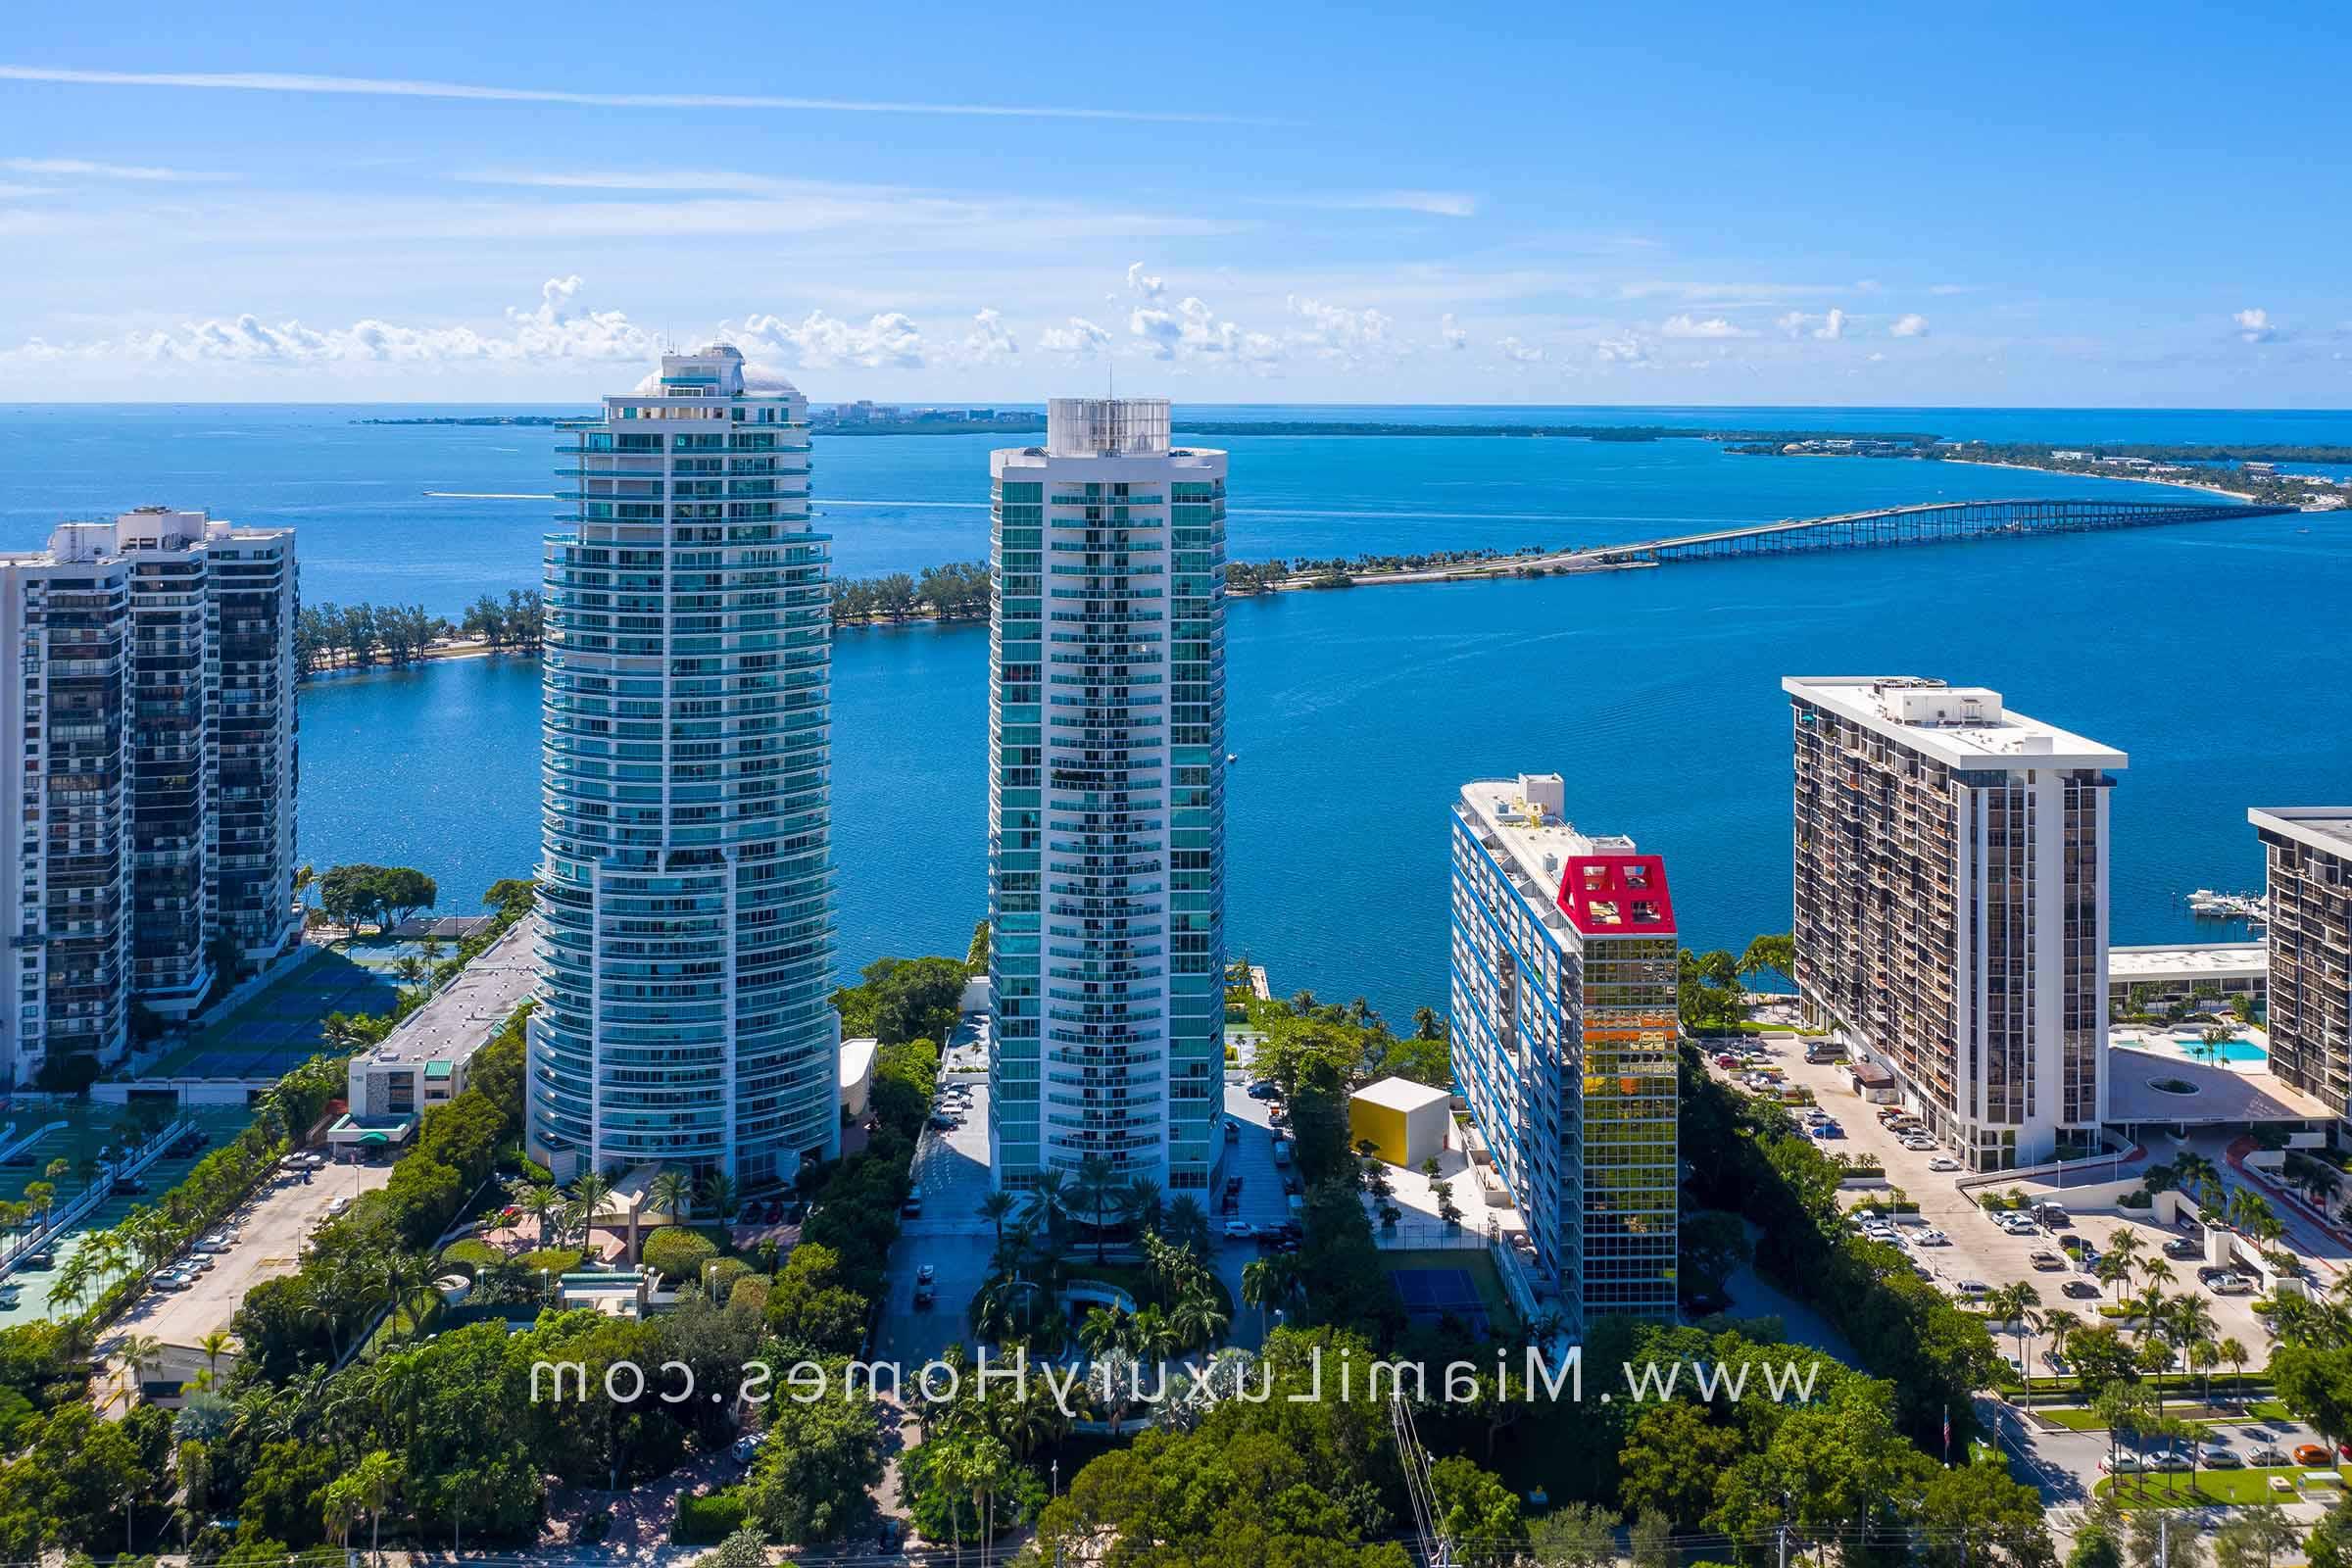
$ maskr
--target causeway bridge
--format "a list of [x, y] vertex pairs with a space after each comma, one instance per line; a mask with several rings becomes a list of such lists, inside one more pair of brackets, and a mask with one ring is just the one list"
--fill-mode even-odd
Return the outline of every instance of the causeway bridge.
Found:
[[1823, 551], [1867, 549], [1990, 538], [2095, 531], [2238, 519], [2297, 513], [2292, 506], [2196, 502], [2070, 499], [1971, 501], [1921, 505], [1810, 518], [1789, 519], [1578, 551], [1555, 559], [1550, 564], [1567, 569], [1601, 568]]

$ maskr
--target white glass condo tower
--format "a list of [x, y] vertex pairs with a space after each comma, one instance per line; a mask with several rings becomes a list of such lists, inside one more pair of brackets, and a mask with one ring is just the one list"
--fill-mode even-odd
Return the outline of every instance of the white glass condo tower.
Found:
[[540, 998], [529, 1031], [528, 1148], [562, 1179], [652, 1162], [725, 1172], [749, 1188], [780, 1181], [838, 1151], [838, 1018], [828, 1000], [833, 981], [828, 757], [830, 621], [827, 538], [808, 523], [806, 399], [786, 381], [750, 375], [733, 347], [663, 356], [658, 374], [616, 397], [564, 448], [571, 531], [550, 536], [546, 553]]
[[990, 1159], [999, 1188], [1031, 1190], [1046, 1170], [1074, 1171], [1088, 1155], [1173, 1192], [1203, 1192], [1221, 1147], [1223, 999], [1223, 637], [1225, 452], [1172, 449], [1166, 400], [1055, 399], [1050, 404], [1048, 444], [993, 452], [990, 879], [992, 1031]]

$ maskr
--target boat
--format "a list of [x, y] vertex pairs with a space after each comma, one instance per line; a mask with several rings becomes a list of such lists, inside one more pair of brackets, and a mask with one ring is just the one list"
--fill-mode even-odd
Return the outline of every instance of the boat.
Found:
[[1239, 762], [1238, 754], [1233, 753], [1229, 753], [1226, 759], [1227, 765], [1231, 765]]

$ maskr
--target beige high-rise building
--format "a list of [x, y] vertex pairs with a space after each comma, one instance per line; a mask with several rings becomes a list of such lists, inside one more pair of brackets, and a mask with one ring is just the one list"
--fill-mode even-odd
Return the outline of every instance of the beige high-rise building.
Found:
[[1851, 1055], [1891, 1069], [1906, 1103], [1969, 1170], [1998, 1170], [2043, 1162], [2062, 1148], [2095, 1146], [2106, 1109], [2109, 793], [2125, 754], [2006, 709], [1999, 692], [1918, 677], [1789, 677], [1794, 754], [1794, 927], [1797, 980], [1808, 1023], [1827, 1028]]
[[2269, 901], [2267, 1027], [2270, 1068], [2280, 1080], [2324, 1102], [2339, 1117], [2347, 1116], [2347, 1077], [2352, 1074], [2352, 807], [2256, 808], [2247, 813], [2265, 849]]

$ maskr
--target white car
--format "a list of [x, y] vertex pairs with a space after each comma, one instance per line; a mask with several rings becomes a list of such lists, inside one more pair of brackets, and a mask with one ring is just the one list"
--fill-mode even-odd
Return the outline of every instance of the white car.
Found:
[[1940, 1229], [1929, 1228], [1918, 1233], [1912, 1238], [1914, 1245], [1922, 1247], [1941, 1247], [1950, 1245], [1949, 1238]]
[[1223, 1233], [1228, 1240], [1237, 1241], [1248, 1241], [1254, 1237], [1254, 1229], [1249, 1222], [1236, 1220], [1227, 1222], [1223, 1228]]
[[1909, 1151], [1923, 1152], [1932, 1152], [1937, 1147], [1933, 1139], [1923, 1136], [1914, 1135], [1903, 1138], [1900, 1146]]
[[1963, 1168], [1958, 1160], [1947, 1155], [1938, 1155], [1928, 1162], [1928, 1170], [1940, 1173], [1955, 1172]]

